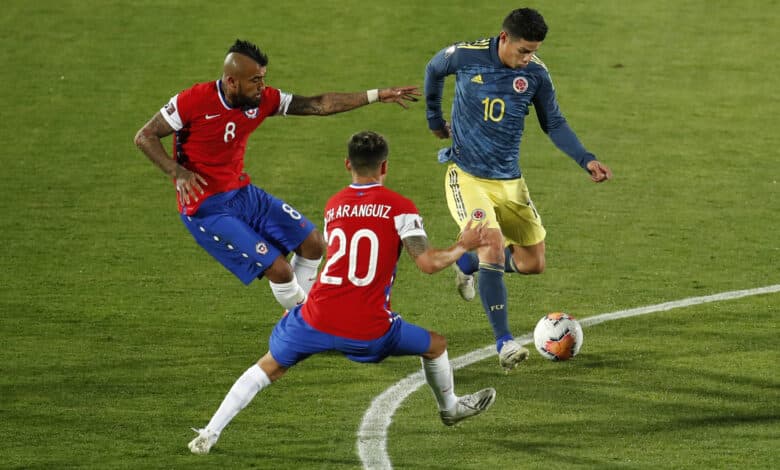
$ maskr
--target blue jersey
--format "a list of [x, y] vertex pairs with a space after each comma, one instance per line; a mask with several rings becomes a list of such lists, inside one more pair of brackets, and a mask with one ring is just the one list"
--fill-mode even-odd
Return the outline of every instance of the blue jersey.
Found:
[[555, 145], [573, 159], [584, 169], [596, 157], [587, 151], [568, 125], [559, 108], [550, 76], [544, 64], [535, 56], [525, 68], [513, 69], [502, 64], [498, 55], [498, 36], [469, 43], [459, 43], [439, 51], [426, 66], [425, 91], [429, 127], [433, 130], [443, 129], [445, 122], [440, 108], [444, 82], [447, 75], [456, 74], [455, 93], [451, 116], [452, 146], [439, 152], [439, 162], [453, 161], [465, 171], [477, 177], [493, 179], [514, 179], [523, 175], [519, 164], [520, 147], [526, 116], [533, 104], [542, 130], [549, 136]]

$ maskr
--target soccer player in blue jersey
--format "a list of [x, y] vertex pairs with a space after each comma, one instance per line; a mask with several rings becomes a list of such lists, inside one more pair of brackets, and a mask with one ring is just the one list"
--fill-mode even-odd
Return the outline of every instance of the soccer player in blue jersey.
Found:
[[[569, 126], [558, 106], [552, 81], [545, 64], [535, 55], [548, 33], [543, 16], [533, 9], [522, 8], [513, 11], [506, 17], [498, 36], [471, 42], [457, 43], [438, 52], [428, 63], [425, 74], [425, 91], [428, 125], [434, 135], [442, 139], [451, 137], [453, 145], [439, 151], [439, 162], [448, 164], [445, 182], [446, 197], [451, 214], [462, 230], [470, 219], [486, 219], [489, 244], [461, 257], [455, 266], [458, 289], [464, 299], [471, 300], [475, 295], [473, 274], [479, 273], [478, 292], [495, 336], [500, 364], [507, 372], [528, 357], [528, 350], [515, 341], [509, 327], [504, 273], [539, 274], [545, 269], [545, 229], [530, 197], [519, 163], [519, 148], [529, 107], [533, 105], [540, 125], [555, 145], [589, 173], [593, 182], [602, 182], [612, 178], [611, 170], [586, 149]], [[445, 77], [453, 74], [457, 77], [450, 124], [444, 119], [441, 106]]]

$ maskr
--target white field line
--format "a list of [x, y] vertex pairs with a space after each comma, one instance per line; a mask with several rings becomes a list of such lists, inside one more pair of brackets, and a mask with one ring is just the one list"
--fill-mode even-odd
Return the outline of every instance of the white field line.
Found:
[[[358, 453], [364, 468], [372, 470], [376, 469], [387, 470], [393, 469], [387, 451], [387, 431], [396, 410], [405, 399], [425, 383], [423, 374], [421, 370], [406, 377], [387, 389], [373, 400], [370, 407], [364, 414], [357, 436]], [[589, 326], [608, 321], [712, 302], [722, 301], [763, 294], [780, 292], [780, 284], [757, 288], [725, 292], [706, 296], [694, 297], [631, 309], [602, 314], [579, 320], [583, 326]], [[497, 354], [494, 345], [489, 345], [451, 360], [452, 367], [456, 370]], [[522, 344], [529, 344], [532, 340], [530, 333], [515, 339]]]

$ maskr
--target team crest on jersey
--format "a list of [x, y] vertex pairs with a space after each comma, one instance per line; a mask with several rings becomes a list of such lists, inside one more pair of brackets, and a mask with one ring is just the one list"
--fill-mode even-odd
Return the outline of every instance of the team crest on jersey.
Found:
[[268, 253], [268, 246], [264, 243], [263, 242], [259, 242], [256, 246], [256, 252], [261, 255], [264, 255]]
[[245, 110], [244, 112], [245, 116], [250, 119], [254, 119], [257, 117], [258, 113], [258, 108], [251, 108], [253, 109]]
[[484, 210], [477, 208], [479, 209], [474, 209], [471, 214], [471, 218], [475, 221], [479, 221], [483, 220], [486, 216], [486, 214]]
[[526, 78], [524, 77], [516, 77], [513, 82], [513, 89], [518, 93], [524, 93], [528, 88], [528, 82]]

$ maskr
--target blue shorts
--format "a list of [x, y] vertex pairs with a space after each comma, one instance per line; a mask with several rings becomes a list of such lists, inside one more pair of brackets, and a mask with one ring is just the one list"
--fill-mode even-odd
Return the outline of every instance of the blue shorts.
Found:
[[198, 243], [203, 248], [244, 283], [248, 284], [258, 277], [280, 256], [284, 256], [298, 248], [315, 228], [314, 224], [285, 202], [252, 185], [248, 185], [239, 189], [213, 195], [204, 200], [197, 212], [191, 216], [181, 215], [182, 221]]
[[271, 334], [269, 342], [269, 350], [274, 359], [284, 367], [288, 368], [314, 354], [329, 351], [339, 351], [352, 361], [376, 363], [390, 356], [421, 355], [429, 350], [431, 339], [430, 333], [426, 329], [404, 321], [400, 316], [396, 316], [387, 333], [379, 338], [367, 341], [350, 339], [323, 333], [310, 326], [302, 317], [300, 304], [289, 311], [283, 318], [278, 321]]

